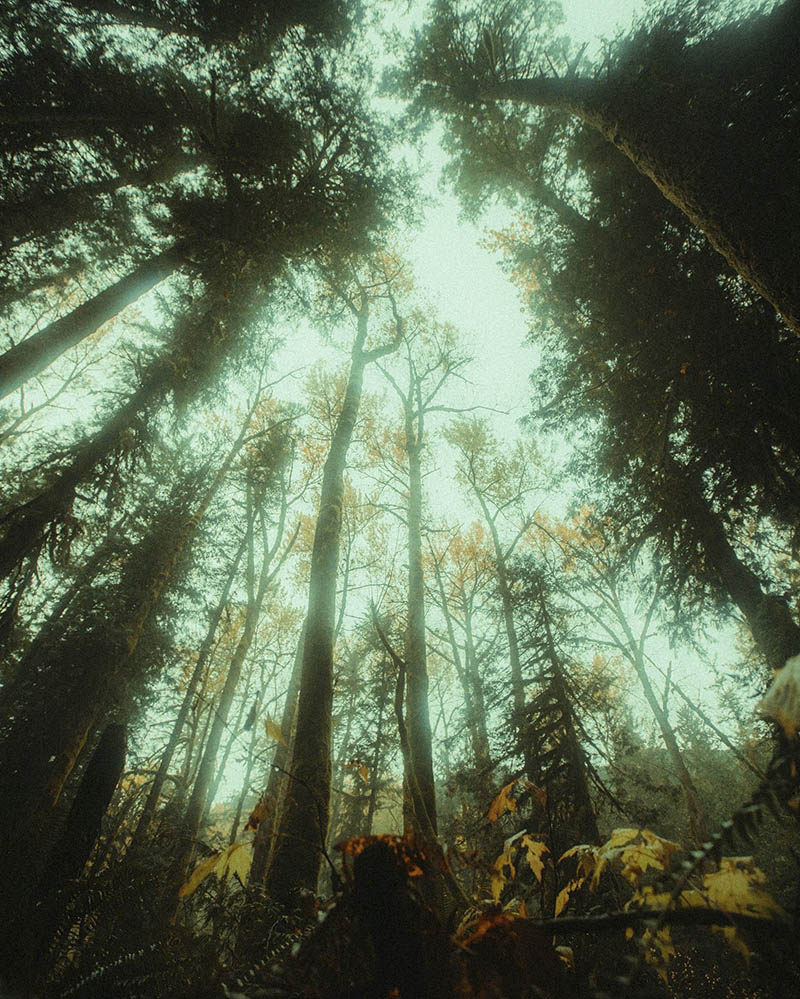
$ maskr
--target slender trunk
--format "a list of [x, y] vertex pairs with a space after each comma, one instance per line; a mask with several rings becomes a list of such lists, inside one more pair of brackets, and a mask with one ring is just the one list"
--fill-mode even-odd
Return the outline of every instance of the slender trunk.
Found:
[[176, 854], [166, 874], [162, 900], [162, 912], [165, 920], [173, 920], [177, 912], [179, 888], [185, 880], [212, 779], [223, 731], [226, 726], [244, 662], [252, 645], [270, 577], [271, 554], [264, 545], [261, 569], [257, 583], [255, 577], [254, 544], [253, 538], [256, 510], [251, 510], [248, 532], [249, 546], [248, 571], [248, 599], [243, 631], [233, 654], [219, 702], [214, 711], [209, 733], [187, 807], [176, 835], [177, 845]]
[[212, 615], [206, 635], [198, 653], [198, 658], [189, 681], [168, 742], [162, 754], [159, 766], [132, 838], [131, 849], [141, 843], [146, 836], [156, 810], [163, 786], [184, 728], [197, 688], [204, 673], [213, 645], [215, 635], [230, 594], [247, 541], [246, 536], [242, 541], [232, 564], [220, 599]]
[[25, 558], [38, 556], [50, 528], [66, 516], [71, 510], [78, 487], [88, 479], [102, 461], [110, 456], [119, 445], [121, 438], [143, 411], [157, 400], [168, 386], [170, 377], [168, 366], [158, 365], [142, 386], [116, 411], [102, 428], [91, 436], [76, 449], [71, 463], [59, 471], [53, 482], [7, 517], [8, 526], [0, 544], [0, 579], [7, 578]]
[[405, 657], [407, 674], [406, 719], [411, 763], [419, 788], [422, 804], [427, 813], [428, 822], [424, 824], [418, 820], [414, 823], [414, 832], [421, 834], [427, 824], [435, 834], [437, 829], [435, 786], [433, 770], [431, 725], [428, 698], [428, 681], [421, 529], [422, 507], [421, 439], [418, 431], [415, 441], [408, 438], [407, 452], [409, 465], [408, 534], [408, 558], [407, 623], [405, 641]]
[[292, 905], [292, 897], [298, 889], [312, 892], [316, 889], [321, 852], [325, 846], [328, 822], [331, 774], [331, 724], [333, 693], [333, 663], [336, 592], [346, 460], [361, 399], [364, 370], [369, 361], [388, 353], [388, 349], [365, 352], [368, 315], [368, 298], [362, 293], [361, 308], [357, 311], [358, 328], [344, 401], [336, 425], [325, 465], [312, 554], [301, 685], [298, 704], [297, 725], [290, 768], [291, 781], [268, 876], [268, 890], [283, 903]]
[[476, 763], [482, 772], [487, 772], [491, 764], [491, 760], [486, 722], [486, 710], [483, 683], [478, 665], [476, 651], [472, 631], [472, 608], [464, 596], [464, 615], [465, 641], [464, 647], [465, 657], [465, 673], [473, 704], [474, 717], [472, 725], [475, 730], [479, 754], [476, 758]]
[[434, 569], [440, 601], [440, 606], [444, 617], [455, 668], [464, 698], [466, 719], [475, 766], [478, 773], [485, 773], [489, 766], [490, 754], [485, 722], [485, 711], [482, 704], [480, 709], [476, 702], [476, 692], [472, 681], [473, 677], [462, 661], [461, 651], [456, 638], [453, 619], [445, 592], [439, 562], [434, 557]]
[[300, 634], [284, 703], [281, 725], [283, 741], [277, 743], [262, 799], [271, 810], [260, 823], [254, 840], [254, 853], [249, 875], [249, 885], [261, 885], [265, 881], [275, 833], [278, 826], [287, 787], [286, 771], [293, 742], [298, 699], [301, 680], [306, 625], [304, 621]]
[[517, 632], [514, 617], [513, 599], [509, 582], [506, 556], [498, 534], [495, 518], [492, 516], [483, 493], [473, 481], [473, 490], [480, 503], [486, 524], [489, 528], [495, 555], [495, 566], [507, 640], [515, 724], [520, 749], [524, 759], [526, 770], [531, 774], [535, 772], [535, 761], [531, 759], [529, 753], [530, 749], [525, 717], [525, 688]]
[[4, 398], [28, 380], [41, 373], [64, 352], [84, 339], [178, 269], [185, 260], [186, 247], [178, 244], [158, 254], [141, 264], [133, 271], [64, 316], [23, 340], [0, 356], [0, 399]]
[[355, 683], [351, 683], [349, 692], [344, 733], [342, 738], [337, 756], [332, 768], [332, 772], [334, 776], [333, 795], [327, 835], [327, 847], [329, 851], [339, 836], [339, 823], [342, 811], [345, 779], [345, 764], [351, 748], [351, 732], [354, 719], [356, 703], [356, 690]]
[[[257, 731], [257, 727], [254, 725], [251, 732], [245, 771], [241, 792], [237, 801], [237, 804], [228, 839], [229, 846], [235, 842], [237, 837], [243, 809], [244, 803], [250, 791], [250, 785], [255, 756], [255, 747]], [[209, 795], [209, 800], [212, 800]]]
[[659, 702], [648, 676], [644, 659], [644, 641], [658, 595], [657, 587], [644, 622], [640, 638], [636, 639], [625, 615], [613, 581], [610, 581], [609, 592], [614, 612], [624, 632], [626, 643], [620, 643], [620, 649], [634, 668], [640, 681], [645, 696], [659, 727], [676, 776], [686, 795], [690, 832], [695, 844], [699, 846], [708, 840], [707, 820], [695, 785], [686, 765], [674, 731], [665, 710]]
[[691, 775], [687, 768], [673, 728], [666, 713], [663, 709], [649, 679], [643, 659], [639, 652], [634, 650], [633, 664], [641, 684], [646, 699], [656, 719], [677, 778], [686, 796], [690, 832], [694, 845], [699, 846], [706, 842], [709, 837], [708, 824], [698, 791]]
[[105, 814], [124, 768], [127, 740], [126, 726], [122, 724], [110, 724], [106, 728], [86, 768], [61, 833], [52, 851], [46, 868], [39, 882], [40, 890], [44, 893], [58, 892], [81, 874], [100, 832], [101, 822]]
[[209, 825], [211, 811], [223, 779], [231, 751], [241, 732], [243, 721], [248, 705], [247, 700], [249, 692], [249, 684], [245, 689], [238, 708], [236, 718], [230, 726], [227, 739], [221, 757], [218, 762], [215, 759], [214, 776], [210, 783], [198, 828], [198, 832], [205, 829]]
[[[384, 740], [383, 727], [385, 709], [388, 704], [388, 688], [382, 683], [378, 699], [378, 712], [376, 720], [375, 737], [371, 761], [370, 788], [364, 834], [367, 836], [371, 835], [377, 804], [382, 762], [382, 748]], [[383, 666], [388, 666], [388, 662], [384, 662]]]

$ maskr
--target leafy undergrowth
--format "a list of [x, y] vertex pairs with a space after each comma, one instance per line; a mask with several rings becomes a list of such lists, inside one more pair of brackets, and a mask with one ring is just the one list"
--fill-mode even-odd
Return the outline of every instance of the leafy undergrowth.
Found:
[[[60, 999], [116, 995], [128, 999], [399, 999], [564, 999], [575, 997], [691, 996], [759, 999], [776, 994], [777, 983], [800, 995], [791, 920], [767, 890], [765, 876], [750, 857], [711, 857], [712, 851], [687, 855], [678, 844], [642, 828], [616, 828], [603, 845], [575, 845], [557, 858], [536, 834], [524, 828], [509, 836], [493, 862], [475, 853], [427, 851], [408, 837], [378, 836], [356, 838], [340, 844], [341, 891], [326, 901], [306, 896], [290, 915], [253, 890], [244, 891], [250, 847], [242, 842], [202, 860], [183, 888], [193, 918], [164, 935], [149, 938], [142, 930], [124, 947], [124, 921], [105, 948], [100, 948], [101, 928], [93, 930], [84, 953], [63, 959], [45, 994]], [[489, 817], [495, 824], [504, 813], [515, 812], [512, 784], [498, 794]], [[477, 890], [469, 898], [460, 891], [458, 877], [468, 867]]]

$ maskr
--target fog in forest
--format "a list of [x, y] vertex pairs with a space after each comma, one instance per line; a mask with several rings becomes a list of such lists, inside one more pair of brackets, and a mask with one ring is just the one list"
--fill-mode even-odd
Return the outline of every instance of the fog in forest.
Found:
[[757, 998], [800, 996], [800, 287], [797, 276], [800, 205], [800, 7], [792, 0], [302, 0], [6, 0], [0, 7], [0, 879], [0, 999], [518, 999]]

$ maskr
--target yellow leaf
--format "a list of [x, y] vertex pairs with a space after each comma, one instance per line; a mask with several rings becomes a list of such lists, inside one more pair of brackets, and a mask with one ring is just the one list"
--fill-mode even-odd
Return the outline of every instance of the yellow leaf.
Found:
[[586, 878], [578, 878], [570, 881], [558, 894], [555, 905], [554, 913], [557, 917], [565, 907], [572, 892], [581, 886], [585, 882]]
[[544, 843], [534, 840], [527, 834], [521, 838], [521, 845], [525, 847], [527, 851], [527, 860], [531, 870], [538, 882], [541, 882], [541, 878], [544, 868], [544, 864], [541, 858], [543, 853], [549, 852], [548, 848]]
[[493, 824], [506, 810], [513, 811], [517, 811], [517, 805], [516, 800], [510, 794], [516, 783], [516, 779], [502, 788], [500, 792], [492, 802], [489, 809], [488, 816], [488, 821]]
[[761, 885], [766, 884], [766, 874], [754, 864], [752, 857], [724, 857], [721, 861], [719, 871], [707, 874], [704, 878], [704, 886], [709, 900], [713, 907], [736, 913], [740, 913], [767, 919], [776, 917], [781, 919], [786, 915], [783, 909]]
[[228, 855], [226, 861], [218, 866], [217, 872], [219, 877], [237, 877], [244, 887], [246, 883], [253, 857], [253, 850], [251, 844], [243, 843], [233, 843], [226, 852]]
[[225, 877], [237, 876], [243, 885], [245, 884], [252, 860], [253, 852], [250, 844], [235, 842], [224, 851], [218, 851], [207, 858], [197, 866], [186, 883], [179, 888], [178, 897], [185, 897], [193, 893], [204, 879], [214, 873], [221, 879]]
[[593, 872], [597, 863], [598, 857], [598, 849], [592, 845], [586, 844], [581, 844], [573, 847], [564, 852], [557, 863], [561, 863], [565, 859], [574, 856], [578, 857], [578, 869], [583, 876], [583, 880]]
[[[504, 851], [495, 861], [491, 877], [491, 892], [494, 902], [498, 903], [504, 886], [510, 878], [514, 878], [516, 871], [512, 858], [512, 854], [516, 847], [516, 842], [520, 835], [519, 833], [506, 840], [504, 844]], [[508, 875], [504, 872], [508, 867]]]
[[214, 871], [221, 854], [216, 852], [197, 865], [188, 880], [181, 887], [178, 893], [179, 897], [184, 897], [193, 893], [202, 881]]
[[603, 850], [609, 850], [621, 846], [630, 842], [637, 838], [640, 833], [640, 829], [636, 828], [619, 828], [614, 830], [606, 843], [602, 847]]
[[280, 727], [268, 714], [264, 723], [267, 736], [272, 739], [280, 743], [288, 748], [285, 738], [284, 738]]
[[574, 953], [571, 947], [564, 945], [555, 946], [555, 951], [559, 956], [560, 960], [564, 962], [570, 970], [574, 970]]
[[783, 728], [787, 738], [792, 741], [800, 725], [800, 654], [787, 660], [782, 669], [778, 670], [773, 681], [758, 706], [759, 712], [775, 719]]

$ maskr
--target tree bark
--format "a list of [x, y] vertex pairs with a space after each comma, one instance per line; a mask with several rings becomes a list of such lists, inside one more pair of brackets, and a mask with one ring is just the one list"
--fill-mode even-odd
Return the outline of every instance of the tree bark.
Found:
[[36, 846], [38, 832], [50, 825], [57, 802], [86, 742], [101, 716], [112, 705], [122, 681], [135, 679], [136, 669], [133, 658], [148, 618], [153, 613], [172, 577], [179, 558], [192, 539], [212, 500], [244, 442], [249, 418], [197, 507], [173, 535], [172, 544], [155, 549], [148, 539], [139, 547], [138, 556], [149, 570], [148, 583], [140, 600], [132, 609], [127, 620], [117, 622], [116, 634], [125, 635], [121, 646], [110, 650], [101, 644], [88, 662], [73, 665], [67, 662], [64, 685], [59, 685], [49, 702], [37, 706], [33, 717], [19, 717], [2, 746], [3, 758], [0, 770], [0, 800], [14, 801], [15, 807], [4, 812], [0, 824], [0, 853], [9, 858], [7, 874], [23, 891], [39, 868]]
[[93, 333], [125, 308], [172, 274], [186, 261], [186, 246], [177, 244], [147, 260], [130, 273], [69, 313], [23, 340], [0, 356], [0, 399], [5, 397], [29, 380], [42, 372], [63, 353]]
[[515, 724], [520, 747], [527, 771], [531, 773], [535, 772], [535, 761], [530, 759], [530, 749], [525, 720], [525, 686], [519, 649], [519, 641], [515, 624], [513, 600], [509, 583], [506, 556], [497, 530], [496, 519], [491, 513], [482, 490], [478, 486], [473, 475], [469, 475], [470, 481], [483, 513], [485, 521], [489, 529], [495, 555], [495, 565], [504, 623], [507, 639]]
[[71, 805], [65, 824], [52, 851], [46, 868], [39, 882], [40, 891], [44, 894], [60, 891], [71, 881], [79, 877], [99, 835], [102, 821], [122, 773], [126, 756], [127, 734], [125, 724], [111, 724], [106, 727], [81, 779], [80, 785]]
[[711, 507], [703, 494], [702, 484], [693, 478], [691, 471], [667, 454], [665, 458], [665, 468], [668, 480], [680, 489], [686, 505], [687, 513], [708, 561], [713, 567], [733, 603], [739, 608], [747, 623], [757, 647], [773, 670], [781, 669], [788, 658], [800, 653], [800, 627], [794, 620], [787, 604], [782, 598], [766, 593], [759, 579], [741, 560], [728, 539], [721, 519]]
[[[475, 681], [481, 680], [476, 672], [469, 668], [470, 664], [465, 667], [455, 633], [452, 614], [446, 596], [439, 563], [434, 557], [434, 568], [442, 613], [444, 617], [455, 668], [464, 696], [466, 719], [475, 766], [479, 774], [487, 774], [491, 760], [485, 721], [485, 710], [482, 687], [478, 689]], [[464, 598], [465, 617], [469, 612]], [[466, 647], [467, 637], [465, 637], [465, 657], [469, 657]]]
[[368, 316], [368, 297], [362, 292], [360, 309], [356, 310], [357, 332], [344, 401], [336, 425], [325, 465], [312, 554], [301, 685], [298, 704], [297, 727], [293, 748], [285, 811], [281, 820], [267, 881], [268, 891], [285, 904], [292, 904], [294, 894], [298, 889], [312, 892], [316, 890], [321, 853], [325, 846], [328, 821], [331, 775], [331, 721], [333, 690], [333, 662], [336, 592], [346, 460], [361, 399], [364, 371], [367, 363], [387, 353], [394, 347], [365, 352]]
[[20, 934], [18, 923], [8, 924], [11, 934], [0, 933], [0, 954], [7, 979], [24, 988], [33, 984], [32, 979], [41, 978], [50, 966], [47, 951], [68, 903], [71, 884], [80, 877], [100, 833], [102, 821], [123, 771], [126, 753], [126, 725], [111, 724], [106, 727], [81, 779], [80, 784], [61, 831], [50, 853], [49, 859], [30, 900], [37, 907], [31, 911], [17, 910], [17, 916], [24, 928]]

